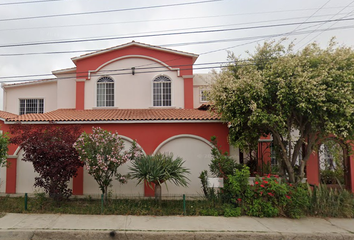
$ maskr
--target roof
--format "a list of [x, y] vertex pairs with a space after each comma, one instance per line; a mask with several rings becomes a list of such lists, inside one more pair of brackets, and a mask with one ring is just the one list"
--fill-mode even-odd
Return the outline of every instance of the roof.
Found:
[[100, 109], [86, 110], [64, 109], [61, 109], [50, 112], [41, 114], [30, 114], [10, 116], [7, 119], [8, 122], [90, 122], [94, 121], [105, 122], [116, 121], [114, 122], [152, 121], [207, 121], [209, 120], [220, 121], [220, 117], [217, 115], [210, 112], [196, 109]]
[[0, 119], [3, 119], [16, 118], [18, 115], [3, 111], [0, 110]]
[[191, 53], [180, 51], [175, 50], [147, 44], [133, 41], [131, 42], [113, 47], [104, 49], [86, 54], [80, 55], [81, 56], [71, 58], [74, 63], [79, 60], [93, 56], [101, 54], [119, 49], [125, 48], [131, 46], [139, 46], [141, 47], [154, 49], [156, 50], [168, 52], [180, 55], [188, 56], [193, 58], [193, 62], [195, 62], [199, 55]]
[[52, 82], [56, 82], [57, 80], [57, 78], [53, 78], [49, 79], [45, 79], [29, 81], [21, 82], [17, 83], [13, 83], [9, 84], [3, 83], [2, 86], [4, 88], [14, 87], [21, 86], [37, 84], [48, 83]]

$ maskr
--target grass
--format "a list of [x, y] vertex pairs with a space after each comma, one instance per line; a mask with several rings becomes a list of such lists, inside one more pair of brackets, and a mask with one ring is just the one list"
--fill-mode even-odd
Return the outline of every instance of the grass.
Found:
[[[37, 195], [36, 197], [28, 198], [27, 209], [25, 211], [25, 201], [24, 197], [0, 197], [0, 213], [45, 213], [78, 214], [86, 214], [95, 215], [99, 214], [112, 215], [153, 215], [157, 216], [178, 215], [183, 215], [183, 200], [162, 200], [161, 204], [159, 204], [153, 199], [109, 199], [103, 209], [101, 214], [101, 201], [96, 199], [89, 198], [75, 198], [59, 203], [57, 203], [43, 195]], [[207, 215], [204, 209], [217, 208], [219, 207], [205, 200], [186, 200], [186, 212], [188, 216], [203, 215]]]

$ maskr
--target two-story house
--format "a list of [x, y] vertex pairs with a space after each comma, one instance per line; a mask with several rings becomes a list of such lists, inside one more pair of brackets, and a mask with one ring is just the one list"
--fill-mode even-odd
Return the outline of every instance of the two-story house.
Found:
[[[206, 102], [207, 86], [211, 78], [206, 75], [193, 75], [193, 65], [199, 55], [140, 43], [133, 42], [71, 58], [76, 67], [52, 72], [57, 78], [3, 85], [4, 93], [4, 112], [0, 112], [2, 130], [6, 131], [9, 125], [19, 122], [29, 124], [48, 124], [52, 122], [59, 124], [80, 124], [85, 132], [90, 132], [93, 126], [103, 128], [113, 132], [117, 131], [125, 141], [127, 149], [135, 139], [146, 155], [158, 152], [171, 152], [176, 156], [182, 157], [186, 165], [191, 171], [189, 188], [185, 188], [168, 185], [168, 192], [165, 188], [162, 194], [169, 195], [184, 194], [193, 195], [201, 195], [200, 172], [207, 169], [211, 159], [209, 140], [211, 136], [216, 136], [223, 151], [231, 152], [227, 141], [228, 125], [221, 122], [219, 116], [208, 111], [198, 109], [199, 106]], [[33, 187], [35, 175], [31, 163], [21, 161], [23, 151], [16, 146], [10, 146], [8, 160], [11, 166], [0, 170], [0, 192], [13, 193], [30, 193], [36, 191]], [[72, 180], [73, 193], [77, 195], [83, 194], [92, 195], [101, 193], [98, 186], [92, 177], [83, 169], [79, 169], [77, 177]], [[152, 192], [142, 184], [136, 186], [136, 182], [132, 180], [123, 186], [116, 182], [112, 186], [113, 193], [118, 195], [147, 196]], [[129, 162], [120, 168], [120, 172], [124, 173], [128, 171]], [[231, 150], [237, 158], [238, 154], [235, 149]]]

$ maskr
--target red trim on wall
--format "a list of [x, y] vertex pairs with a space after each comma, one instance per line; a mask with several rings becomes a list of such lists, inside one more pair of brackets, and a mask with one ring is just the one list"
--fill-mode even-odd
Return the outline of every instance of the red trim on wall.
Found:
[[83, 181], [84, 183], [83, 174], [83, 167], [81, 167], [77, 169], [77, 176], [73, 178], [73, 195], [83, 195]]
[[307, 163], [306, 170], [306, 174], [308, 184], [319, 185], [320, 180], [319, 163], [319, 157], [317, 152], [311, 154], [309, 159]]
[[180, 75], [192, 75], [193, 73], [192, 67], [193, 63], [193, 58], [191, 57], [163, 51], [155, 49], [147, 48], [139, 46], [129, 46], [124, 48], [123, 48], [101, 54], [78, 60], [76, 63], [77, 68], [76, 69], [77, 73], [76, 75], [77, 79], [88, 79], [88, 73], [90, 70], [95, 71], [99, 67], [105, 63], [114, 59], [130, 55], [139, 55], [151, 57], [163, 62], [169, 66], [173, 68], [180, 68]]
[[354, 156], [352, 156], [354, 155], [350, 156], [349, 161], [349, 173], [350, 177], [349, 186], [348, 186], [350, 191], [353, 193], [354, 193]]
[[76, 82], [76, 110], [84, 110], [84, 105], [85, 89], [85, 83], [84, 81], [82, 82]]
[[144, 182], [144, 196], [147, 197], [154, 197], [155, 195], [155, 184], [153, 183], [152, 182], [150, 186], [145, 180]]
[[6, 193], [8, 194], [12, 194], [16, 193], [16, 183], [17, 165], [17, 158], [7, 158], [8, 166], [6, 170]]
[[185, 78], [184, 81], [184, 108], [187, 109], [192, 109], [194, 108], [193, 103], [193, 78]]

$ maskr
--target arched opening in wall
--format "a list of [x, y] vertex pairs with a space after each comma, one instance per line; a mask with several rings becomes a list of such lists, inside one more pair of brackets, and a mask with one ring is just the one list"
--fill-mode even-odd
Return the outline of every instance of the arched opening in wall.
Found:
[[341, 141], [334, 138], [328, 138], [320, 145], [318, 153], [319, 158], [319, 162], [320, 182], [330, 187], [337, 188], [345, 187], [349, 188], [350, 182], [349, 163], [348, 146]]
[[[204, 196], [202, 191], [202, 187], [201, 182], [199, 178], [201, 172], [209, 168], [210, 163], [212, 158], [211, 151], [212, 146], [209, 141], [201, 137], [187, 134], [179, 135], [170, 138], [161, 143], [155, 150], [154, 153], [172, 153], [175, 159], [177, 156], [182, 158], [184, 162], [183, 166], [190, 170], [190, 175], [188, 175], [189, 181], [188, 187], [175, 186], [174, 184], [167, 182], [167, 189], [165, 185], [162, 186], [162, 196], [172, 198], [176, 197], [180, 198], [184, 194], [191, 197], [199, 197]], [[144, 196], [148, 196], [152, 191], [147, 187], [144, 192]]]

